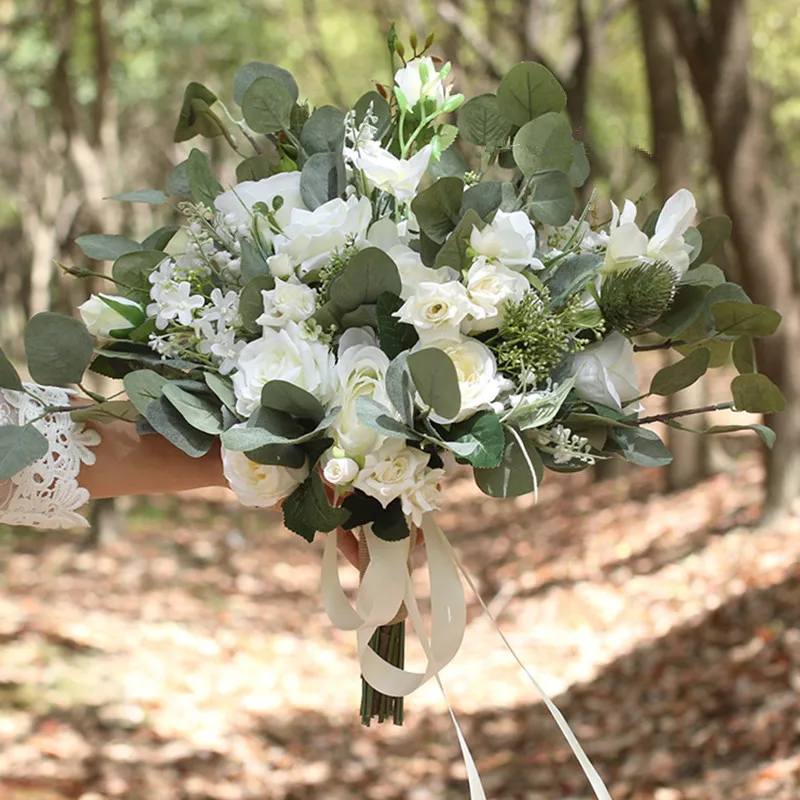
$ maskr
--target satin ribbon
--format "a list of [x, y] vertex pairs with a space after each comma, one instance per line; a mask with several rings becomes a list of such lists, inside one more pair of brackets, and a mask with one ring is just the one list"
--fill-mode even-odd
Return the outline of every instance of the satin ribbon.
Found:
[[[580, 764], [598, 800], [611, 800], [608, 790], [583, 750], [562, 714], [518, 657], [479, 594], [476, 587], [431, 514], [426, 514], [422, 525], [427, 553], [430, 584], [431, 628], [429, 638], [416, 600], [408, 567], [408, 559], [411, 537], [399, 542], [389, 542], [378, 539], [368, 526], [364, 531], [371, 559], [361, 582], [353, 608], [339, 581], [336, 532], [329, 534], [323, 554], [321, 591], [324, 607], [333, 625], [343, 630], [356, 630], [359, 662], [363, 678], [379, 692], [392, 696], [407, 696], [433, 677], [437, 681], [451, 716], [466, 768], [471, 800], [486, 800], [485, 793], [475, 764], [439, 675], [440, 670], [453, 660], [459, 649], [466, 629], [466, 600], [459, 575], [464, 577], [503, 641], [549, 710]], [[395, 667], [376, 654], [368, 645], [377, 627], [390, 623], [403, 603], [407, 606], [408, 617], [425, 653], [426, 667], [424, 672], [415, 672]]]

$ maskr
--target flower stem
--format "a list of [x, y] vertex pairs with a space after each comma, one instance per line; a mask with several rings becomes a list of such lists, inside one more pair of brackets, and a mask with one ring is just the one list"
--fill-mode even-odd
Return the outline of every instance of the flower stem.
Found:
[[[386, 695], [377, 691], [362, 678], [361, 723], [369, 727], [373, 719], [377, 719], [379, 724], [391, 718], [395, 725], [402, 725], [403, 719], [403, 698]], [[399, 668], [404, 667], [405, 635], [405, 620], [393, 624], [379, 627], [374, 633], [369, 645], [375, 652], [389, 663]]]
[[729, 401], [703, 407], [683, 410], [644, 417], [631, 421], [630, 425], [640, 425], [657, 422], [663, 422], [680, 417], [722, 410], [726, 410], [734, 408], [734, 403]]

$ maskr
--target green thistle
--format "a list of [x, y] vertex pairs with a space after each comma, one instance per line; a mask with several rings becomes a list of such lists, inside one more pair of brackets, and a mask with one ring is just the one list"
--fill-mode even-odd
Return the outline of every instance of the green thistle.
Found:
[[642, 332], [659, 319], [670, 306], [674, 298], [677, 282], [675, 274], [670, 265], [664, 261], [654, 263], [640, 263], [635, 266], [609, 274], [604, 278], [600, 293], [599, 304], [605, 318], [611, 327], [627, 335]]
[[587, 343], [586, 333], [593, 339], [602, 334], [603, 322], [598, 318], [589, 321], [578, 295], [571, 296], [560, 308], [549, 307], [550, 297], [548, 290], [539, 291], [531, 290], [525, 294], [520, 302], [507, 304], [504, 309], [504, 321], [497, 334], [486, 343], [495, 354], [500, 369], [509, 373], [545, 375], [568, 354], [582, 350]]

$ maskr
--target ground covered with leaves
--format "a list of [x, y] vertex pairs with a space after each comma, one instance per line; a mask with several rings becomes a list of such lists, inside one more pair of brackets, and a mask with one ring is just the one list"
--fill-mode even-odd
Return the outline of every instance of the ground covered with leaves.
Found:
[[[16, 800], [128, 798], [132, 800], [345, 800], [429, 800], [467, 797], [465, 775], [453, 730], [438, 689], [427, 685], [408, 700], [405, 727], [362, 728], [358, 721], [359, 685], [353, 636], [330, 629], [317, 592], [321, 543], [310, 546], [282, 528], [278, 517], [243, 511], [222, 492], [134, 503], [121, 537], [90, 550], [73, 536], [19, 532], [0, 542], [3, 573], [0, 600], [0, 797]], [[517, 651], [566, 715], [617, 800], [793, 800], [800, 795], [800, 527], [796, 520], [766, 529], [753, 528], [761, 500], [759, 461], [746, 456], [735, 469], [692, 490], [665, 497], [658, 472], [593, 484], [588, 476], [548, 477], [536, 508], [529, 497], [510, 502], [488, 501], [464, 478], [453, 478], [440, 520]], [[442, 675], [492, 800], [589, 800], [591, 793], [554, 724], [473, 600], [464, 650]], [[424, 594], [425, 569], [419, 552], [415, 576]], [[358, 575], [342, 565], [343, 580], [354, 590]]]

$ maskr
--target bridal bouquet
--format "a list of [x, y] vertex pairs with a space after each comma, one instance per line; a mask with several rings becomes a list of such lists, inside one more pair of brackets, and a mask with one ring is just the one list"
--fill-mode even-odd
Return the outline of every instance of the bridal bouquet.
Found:
[[[698, 223], [694, 197], [683, 189], [643, 220], [630, 200], [602, 220], [593, 203], [574, 212], [576, 190], [590, 177], [585, 148], [571, 136], [562, 87], [541, 64], [520, 63], [490, 92], [466, 100], [452, 91], [450, 71], [413, 39], [408, 50], [393, 39], [389, 47], [399, 62], [392, 86], [377, 85], [348, 110], [307, 106], [286, 69], [255, 61], [238, 70], [233, 88], [236, 113], [200, 83], [188, 85], [174, 138], [223, 137], [239, 157], [234, 185], [220, 183], [206, 154], [195, 148], [171, 174], [165, 192], [149, 189], [118, 195], [113, 200], [175, 205], [183, 217], [181, 227], [162, 227], [140, 242], [121, 235], [83, 236], [77, 243], [93, 261], [114, 261], [108, 276], [116, 293], [94, 295], [78, 309], [83, 321], [46, 312], [31, 318], [24, 335], [29, 372], [38, 383], [80, 386], [85, 369], [122, 381], [127, 399], [108, 399], [85, 392], [93, 402], [73, 411], [76, 418], [125, 418], [198, 458], [220, 438], [226, 477], [244, 505], [281, 506], [286, 527], [307, 539], [330, 531], [323, 566], [323, 600], [335, 624], [358, 631], [363, 690], [362, 719], [403, 719], [400, 699], [439, 671], [459, 649], [465, 618], [458, 560], [434, 522], [447, 463], [469, 466], [482, 492], [500, 498], [536, 493], [547, 471], [574, 472], [616, 455], [644, 468], [666, 465], [672, 457], [648, 421], [685, 429], [679, 419], [704, 408], [642, 418], [642, 399], [676, 393], [714, 367], [735, 365], [731, 402], [713, 406], [752, 412], [777, 412], [784, 403], [778, 389], [756, 369], [753, 340], [775, 332], [779, 313], [754, 303], [710, 261], [729, 233], [729, 219], [717, 215]], [[336, 529], [360, 530], [366, 569], [355, 608], [346, 599], [336, 576]], [[432, 621], [428, 638], [408, 578], [408, 556], [422, 528], [430, 562]], [[5, 432], [4, 474], [11, 474], [42, 455], [42, 436], [30, 425]], [[636, 352], [672, 348], [680, 355], [656, 373], [647, 392], [636, 384]], [[404, 614], [409, 614], [429, 660], [424, 674], [403, 668]], [[0, 353], [0, 387], [20, 389], [19, 376]], [[770, 446], [774, 434], [758, 424], [752, 428]], [[87, 267], [71, 267], [76, 276], [98, 275]], [[736, 426], [718, 426], [698, 433], [722, 433]]]

